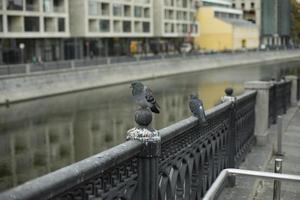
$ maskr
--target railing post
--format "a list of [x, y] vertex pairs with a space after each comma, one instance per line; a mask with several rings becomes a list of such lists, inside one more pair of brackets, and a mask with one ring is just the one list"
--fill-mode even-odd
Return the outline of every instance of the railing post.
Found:
[[273, 83], [262, 81], [251, 81], [245, 83], [245, 89], [248, 90], [253, 90], [257, 91], [256, 101], [255, 110], [255, 133], [257, 144], [258, 145], [264, 146], [268, 141], [268, 135], [267, 128], [268, 130], [269, 112], [269, 89], [271, 88], [272, 84]]
[[277, 119], [277, 144], [276, 155], [281, 156], [283, 155], [282, 150], [282, 143], [283, 127], [283, 118], [282, 116], [278, 116]]
[[25, 69], [26, 73], [25, 71], [26, 74], [30, 74], [31, 70], [31, 65], [30, 64], [26, 64]]
[[[277, 180], [274, 180], [273, 196], [273, 200], [280, 200], [281, 192], [281, 181]], [[281, 159], [275, 159], [275, 163], [274, 172], [277, 173], [282, 173], [282, 164], [283, 160]]]
[[297, 76], [286, 76], [285, 78], [287, 81], [291, 81], [292, 82], [291, 91], [291, 105], [293, 106], [297, 106], [297, 83], [298, 79]]
[[[236, 157], [236, 139], [237, 141], [236, 132], [236, 126], [235, 122], [236, 114], [236, 97], [233, 96], [234, 90], [231, 88], [227, 88], [226, 87], [225, 92], [226, 95], [221, 98], [222, 103], [227, 102], [231, 102], [230, 117], [230, 133], [228, 139], [229, 143], [228, 154], [228, 168], [235, 168], [236, 166], [235, 155]], [[229, 176], [228, 179], [228, 186], [233, 187], [235, 186], [235, 181], [236, 183], [235, 176]]]
[[132, 140], [137, 140], [143, 143], [143, 147], [141, 152], [138, 158], [138, 186], [136, 195], [135, 199], [140, 200], [138, 199], [149, 200], [158, 200], [158, 191], [159, 159], [161, 152], [161, 139], [160, 135], [158, 131], [154, 129], [149, 127], [152, 120], [152, 113], [147, 109], [143, 109], [141, 108], [135, 112], [135, 120], [138, 125], [136, 128], [131, 129], [126, 133], [128, 134], [127, 139]]

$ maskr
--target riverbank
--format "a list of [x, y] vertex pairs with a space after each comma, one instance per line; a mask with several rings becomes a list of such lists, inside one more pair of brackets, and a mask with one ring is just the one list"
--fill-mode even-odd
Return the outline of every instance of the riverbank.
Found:
[[200, 56], [190, 56], [182, 58], [174, 58], [159, 60], [143, 61], [132, 63], [113, 64], [74, 69], [54, 71], [40, 72], [24, 75], [18, 75], [5, 77], [0, 79], [0, 104], [15, 102], [39, 98], [66, 93], [84, 90], [111, 85], [127, 82], [138, 79], [142, 80], [198, 71], [212, 69], [229, 67], [241, 65], [247, 65], [265, 63], [275, 63], [291, 61], [300, 59], [300, 50], [287, 50], [285, 51], [259, 52], [249, 52], [233, 54], [220, 54]]

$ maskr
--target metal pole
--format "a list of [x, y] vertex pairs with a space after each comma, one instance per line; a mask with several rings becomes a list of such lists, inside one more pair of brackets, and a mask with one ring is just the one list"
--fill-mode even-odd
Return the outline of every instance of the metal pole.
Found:
[[283, 155], [282, 150], [282, 142], [283, 126], [283, 118], [282, 116], [278, 116], [277, 119], [277, 150], [276, 155]]
[[[280, 200], [281, 188], [281, 181], [277, 180], [274, 180], [273, 196], [273, 200]], [[277, 173], [282, 173], [282, 161], [284, 160], [280, 159], [275, 159], [275, 165], [274, 172]]]

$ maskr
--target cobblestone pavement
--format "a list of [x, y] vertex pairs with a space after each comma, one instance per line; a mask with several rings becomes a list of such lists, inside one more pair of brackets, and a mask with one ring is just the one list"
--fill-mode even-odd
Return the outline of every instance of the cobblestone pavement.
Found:
[[[284, 126], [286, 130], [283, 136], [283, 144], [282, 148], [284, 153], [283, 162], [283, 173], [300, 175], [300, 111], [297, 106], [290, 109], [284, 117]], [[236, 179], [236, 186], [232, 188], [225, 188], [218, 199], [221, 200], [273, 200], [273, 181], [266, 181], [258, 179], [238, 176]], [[275, 125], [269, 129], [269, 143], [265, 146], [254, 146], [251, 151], [247, 156], [245, 161], [241, 164], [240, 168], [244, 169], [260, 171], [274, 171], [274, 162], [275, 158], [273, 154], [276, 141], [277, 126]], [[300, 200], [300, 184], [290, 183], [285, 183], [282, 184], [281, 200]]]

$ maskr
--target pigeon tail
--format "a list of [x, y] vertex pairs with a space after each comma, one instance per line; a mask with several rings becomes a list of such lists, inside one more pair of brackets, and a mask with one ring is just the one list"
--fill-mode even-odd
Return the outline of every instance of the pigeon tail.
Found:
[[159, 114], [160, 112], [158, 108], [154, 105], [155, 106], [153, 106], [150, 108], [153, 113]]

